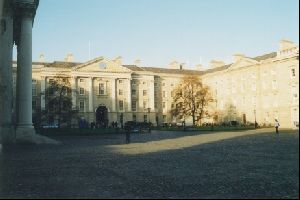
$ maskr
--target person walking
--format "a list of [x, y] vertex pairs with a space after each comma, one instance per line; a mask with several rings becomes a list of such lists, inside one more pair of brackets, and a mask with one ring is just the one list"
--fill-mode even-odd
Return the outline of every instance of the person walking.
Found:
[[279, 130], [278, 130], [280, 125], [277, 119], [275, 119], [275, 124], [276, 134], [279, 134]]

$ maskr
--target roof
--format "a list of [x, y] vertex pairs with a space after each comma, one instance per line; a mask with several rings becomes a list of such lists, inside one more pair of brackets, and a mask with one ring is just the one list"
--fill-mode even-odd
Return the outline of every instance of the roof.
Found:
[[277, 54], [276, 52], [271, 52], [273, 53], [270, 53], [259, 56], [252, 58], [253, 59], [257, 61], [260, 61], [272, 58], [274, 58], [278, 55]]
[[79, 65], [82, 63], [67, 62], [55, 61], [52, 63], [47, 63], [46, 62], [45, 67], [60, 68], [71, 68], [77, 65]]

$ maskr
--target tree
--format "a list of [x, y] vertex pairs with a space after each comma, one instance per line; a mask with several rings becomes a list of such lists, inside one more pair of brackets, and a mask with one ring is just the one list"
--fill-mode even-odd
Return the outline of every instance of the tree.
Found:
[[173, 91], [173, 104], [174, 106], [171, 111], [172, 115], [178, 117], [183, 118], [187, 116], [191, 116], [193, 120], [193, 125], [195, 125], [195, 121], [199, 121], [201, 125], [201, 120], [205, 117], [210, 117], [208, 106], [213, 100], [209, 87], [204, 85], [199, 77], [192, 75], [183, 77], [181, 82]]
[[50, 115], [55, 116], [57, 117], [58, 121], [58, 128], [60, 128], [61, 127], [62, 119], [67, 120], [68, 120], [68, 123], [71, 123], [71, 120], [74, 114], [78, 113], [77, 112], [72, 110], [72, 92], [71, 85], [69, 79], [71, 78], [60, 76], [59, 75], [50, 79], [49, 83], [49, 87], [47, 87], [45, 91], [46, 107], [44, 114], [45, 114], [49, 117]]

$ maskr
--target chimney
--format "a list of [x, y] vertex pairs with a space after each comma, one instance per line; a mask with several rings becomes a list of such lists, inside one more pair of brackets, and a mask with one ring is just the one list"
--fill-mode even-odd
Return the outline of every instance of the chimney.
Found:
[[240, 60], [246, 56], [244, 54], [236, 53], [238, 54], [234, 54], [233, 57], [233, 62], [235, 63], [239, 61]]
[[66, 62], [73, 62], [73, 60], [74, 58], [72, 53], [68, 53], [65, 59], [63, 60]]
[[121, 64], [122, 66], [122, 58], [123, 57], [119, 56], [113, 60], [116, 64], [120, 66]]
[[212, 60], [210, 63], [210, 67], [213, 68], [215, 68], [220, 67], [225, 65], [226, 64], [222, 61], [216, 60]]
[[43, 53], [41, 53], [39, 57], [39, 62], [45, 62], [45, 57]]
[[196, 70], [201, 71], [203, 71], [203, 66], [201, 64], [197, 64], [199, 65], [196, 65]]
[[279, 49], [280, 51], [288, 49], [295, 47], [295, 44], [291, 41], [283, 39], [282, 39], [279, 44]]
[[138, 59], [134, 61], [134, 65], [135, 65], [139, 67], [141, 66], [141, 61], [142, 60]]
[[174, 60], [175, 61], [173, 61], [169, 64], [169, 68], [172, 69], [179, 69], [180, 67], [178, 62]]

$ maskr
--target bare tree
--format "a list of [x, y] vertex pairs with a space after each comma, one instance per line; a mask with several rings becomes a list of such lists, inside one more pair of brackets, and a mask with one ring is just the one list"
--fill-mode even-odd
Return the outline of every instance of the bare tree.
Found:
[[199, 77], [194, 75], [190, 75], [184, 77], [181, 82], [173, 91], [173, 100], [174, 108], [172, 108], [171, 112], [174, 116], [178, 117], [183, 118], [187, 116], [191, 116], [193, 120], [193, 125], [195, 125], [196, 121], [199, 121], [201, 125], [201, 120], [205, 117], [209, 117], [210, 115], [208, 107], [213, 100], [209, 87], [204, 85]]

